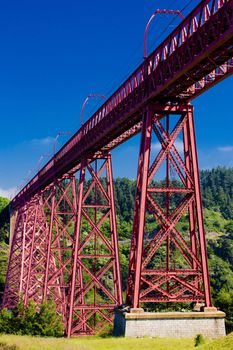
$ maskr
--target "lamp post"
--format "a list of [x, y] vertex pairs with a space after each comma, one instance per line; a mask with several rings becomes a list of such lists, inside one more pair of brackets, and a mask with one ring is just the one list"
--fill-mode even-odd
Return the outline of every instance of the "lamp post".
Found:
[[70, 135], [72, 134], [68, 131], [64, 131], [66, 132], [58, 132], [58, 133], [55, 138], [53, 144], [53, 155], [55, 155], [56, 151], [56, 147], [59, 137], [63, 135]]
[[[46, 157], [50, 157], [55, 155], [56, 149], [56, 145], [58, 140], [61, 135], [71, 135], [71, 133], [67, 131], [65, 132], [59, 132], [56, 136], [53, 143], [53, 151], [51, 153], [47, 154], [45, 154], [41, 155], [37, 162], [37, 170], [39, 173], [40, 169], [42, 160]], [[33, 168], [29, 170], [27, 176], [22, 180], [20, 184], [16, 189], [16, 191], [20, 191], [22, 187], [22, 186], [25, 182], [29, 181], [29, 177], [31, 173], [36, 169], [34, 168]]]
[[37, 169], [39, 173], [40, 169], [41, 161], [42, 161], [44, 157], [45, 156], [41, 155], [37, 163]]
[[85, 107], [91, 97], [92, 98], [106, 99], [107, 98], [103, 95], [96, 93], [92, 93], [88, 95], [84, 101], [82, 106], [80, 118], [80, 121], [81, 127], [84, 123], [84, 113]]
[[171, 10], [161, 9], [157, 9], [152, 15], [147, 23], [144, 33], [144, 59], [148, 58], [147, 57], [147, 33], [150, 25], [154, 17], [158, 14], [167, 14], [176, 15], [180, 17], [183, 21], [184, 17], [183, 14], [178, 10]]
[[38, 173], [40, 170], [40, 165], [42, 160], [46, 157], [50, 157], [54, 154], [52, 152], [48, 154], [44, 154], [42, 155], [41, 156], [38, 161], [37, 163]]

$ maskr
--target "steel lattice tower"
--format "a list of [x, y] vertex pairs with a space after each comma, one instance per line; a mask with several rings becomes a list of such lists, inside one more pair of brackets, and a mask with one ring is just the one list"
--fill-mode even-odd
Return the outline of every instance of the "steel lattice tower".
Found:
[[[209, 279], [201, 198], [196, 146], [193, 119], [193, 109], [191, 105], [173, 107], [169, 106], [150, 106], [144, 111], [138, 169], [136, 200], [134, 212], [133, 233], [132, 237], [127, 297], [127, 303], [137, 309], [142, 302], [205, 302], [206, 306], [211, 306]], [[147, 212], [158, 225], [147, 243], [144, 242], [146, 219]], [[189, 224], [189, 233], [184, 236], [180, 231], [178, 225], [184, 217]], [[156, 156], [152, 155], [152, 133], [155, 134], [160, 146]], [[155, 180], [158, 173], [164, 162], [162, 179], [166, 179], [162, 183]], [[172, 180], [172, 173], [176, 173], [176, 180]], [[177, 119], [172, 129], [171, 122]], [[165, 127], [161, 124], [165, 119]]]

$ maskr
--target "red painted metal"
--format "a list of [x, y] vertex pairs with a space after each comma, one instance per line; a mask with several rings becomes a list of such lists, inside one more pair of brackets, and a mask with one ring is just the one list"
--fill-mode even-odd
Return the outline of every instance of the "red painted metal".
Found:
[[[3, 304], [4, 307], [13, 308], [18, 301], [21, 293], [26, 306], [29, 300], [33, 300], [38, 304], [47, 299], [54, 300], [58, 312], [62, 315], [68, 336], [75, 335], [95, 334], [102, 331], [108, 324], [113, 322], [113, 309], [122, 303], [122, 293], [115, 210], [111, 155], [107, 152], [95, 154], [93, 158], [84, 159], [79, 170], [80, 176], [77, 192], [75, 175], [66, 174], [63, 178], [55, 181], [19, 210], [13, 238]], [[92, 179], [86, 179], [87, 172]]]
[[43, 298], [43, 282], [45, 270], [46, 252], [47, 247], [46, 245], [46, 241], [48, 230], [48, 228], [45, 216], [43, 204], [41, 196], [35, 197], [34, 210], [32, 214], [31, 227], [31, 235], [27, 234], [26, 237], [28, 241], [25, 247], [24, 264], [23, 284], [22, 293], [25, 305], [27, 305], [29, 300], [33, 300], [37, 303], [41, 303]]
[[[122, 304], [122, 293], [117, 234], [115, 206], [114, 202], [113, 183], [111, 160], [110, 154], [102, 154], [92, 163], [85, 159], [81, 162], [78, 196], [75, 240], [73, 252], [73, 260], [71, 282], [69, 290], [68, 302], [69, 310], [68, 314], [67, 331], [67, 336], [94, 334], [101, 332], [106, 325], [113, 322], [113, 311], [115, 307]], [[85, 181], [88, 172], [92, 180]], [[97, 162], [103, 163], [98, 166]]]
[[[210, 289], [202, 208], [201, 204], [200, 185], [193, 119], [193, 107], [189, 105], [181, 108], [177, 107], [176, 111], [170, 114], [163, 106], [159, 107], [150, 106], [143, 118], [141, 145], [139, 158], [136, 199], [135, 204], [133, 230], [130, 259], [127, 298], [127, 303], [136, 309], [143, 302], [199, 302], [203, 301], [207, 307], [211, 305]], [[156, 225], [154, 231], [150, 233], [150, 239], [144, 242], [144, 237], [146, 233], [145, 220], [146, 213], [153, 217]], [[153, 130], [161, 147], [155, 158], [151, 157], [150, 166], [149, 165], [149, 156], [152, 145], [152, 132]], [[180, 221], [189, 223], [189, 229], [185, 236], [178, 229]], [[162, 186], [158, 184], [158, 173], [163, 167], [165, 163], [164, 176], [160, 174], [165, 180]], [[179, 116], [173, 129], [170, 124]], [[166, 121], [165, 126], [161, 125], [164, 119]], [[176, 144], [179, 140], [179, 150]]]
[[47, 242], [47, 251], [45, 272], [44, 279], [43, 300], [52, 299], [56, 302], [58, 312], [63, 316], [64, 324], [66, 323], [67, 305], [67, 296], [70, 280], [72, 265], [72, 254], [74, 238], [74, 230], [76, 210], [75, 204], [76, 198], [76, 183], [75, 176], [66, 176], [61, 179], [53, 182], [54, 183], [43, 192], [44, 202], [44, 208], [49, 226]]
[[25, 234], [26, 230], [27, 218], [28, 215], [25, 204], [15, 213], [16, 220], [15, 224], [13, 237], [11, 239], [11, 246], [9, 259], [8, 263], [8, 267], [5, 284], [5, 288], [2, 305], [4, 307], [11, 308], [15, 306], [19, 299], [19, 296], [22, 290], [22, 286], [23, 264], [23, 259], [25, 243]]
[[[151, 138], [152, 126], [152, 113], [150, 109], [148, 109], [144, 112], [143, 119], [143, 126], [141, 140], [139, 159], [138, 167], [137, 188], [137, 192], [135, 202], [135, 207], [133, 229], [132, 240], [130, 254], [129, 272], [128, 287], [131, 291], [132, 287], [134, 290], [134, 297], [137, 301], [139, 299], [140, 287], [141, 278], [140, 273], [135, 273], [135, 278], [132, 278], [131, 275], [133, 271], [141, 271], [142, 258], [143, 238], [144, 234], [145, 218], [146, 208], [147, 180], [149, 167], [150, 153]], [[133, 307], [137, 307], [134, 302], [133, 303]], [[133, 293], [129, 292], [128, 291], [128, 295]]]
[[43, 205], [41, 201], [41, 197], [37, 194], [30, 202], [26, 203], [18, 212], [15, 226], [14, 235], [12, 239], [10, 256], [9, 260], [5, 291], [4, 295], [3, 306], [11, 308], [15, 306], [19, 299], [19, 295], [21, 295], [25, 304], [26, 304], [30, 298], [36, 302], [42, 302], [42, 288], [44, 273], [44, 265], [46, 254], [45, 243], [47, 229], [46, 222], [43, 210]]

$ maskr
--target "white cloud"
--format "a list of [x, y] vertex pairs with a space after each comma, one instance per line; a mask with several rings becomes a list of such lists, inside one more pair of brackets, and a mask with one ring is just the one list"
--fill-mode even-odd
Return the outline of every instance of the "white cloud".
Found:
[[48, 136], [47, 137], [40, 139], [33, 139], [30, 141], [32, 144], [39, 145], [49, 145], [54, 143], [55, 139], [54, 137]]
[[179, 139], [177, 139], [174, 144], [178, 152], [182, 152], [184, 149], [183, 141]]
[[[221, 166], [232, 167], [233, 165], [233, 152], [231, 152], [228, 148], [226, 151], [225, 147], [216, 147], [214, 148], [198, 149], [199, 160], [200, 168], [203, 169], [211, 169], [214, 167]], [[218, 149], [220, 148], [225, 148], [222, 150]]]
[[233, 146], [224, 146], [222, 147], [218, 147], [217, 149], [222, 152], [232, 152], [233, 150]]
[[[182, 152], [184, 148], [183, 147], [183, 142], [182, 140], [178, 138], [174, 143], [175, 146], [178, 152]], [[154, 143], [151, 144], [151, 149], [154, 151], [160, 151], [161, 149], [161, 144], [158, 142]]]
[[3, 197], [10, 199], [11, 199], [15, 196], [17, 192], [17, 188], [13, 187], [14, 188], [4, 189], [0, 188], [0, 196]]
[[157, 142], [158, 143], [152, 143], [151, 146], [151, 150], [158, 151], [162, 150], [161, 149], [161, 144]]

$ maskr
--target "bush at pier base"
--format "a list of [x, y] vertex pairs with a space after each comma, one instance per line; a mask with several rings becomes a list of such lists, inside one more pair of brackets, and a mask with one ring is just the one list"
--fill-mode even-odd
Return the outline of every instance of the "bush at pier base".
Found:
[[56, 308], [54, 303], [50, 301], [41, 304], [38, 309], [34, 302], [30, 301], [27, 307], [24, 306], [22, 302], [19, 302], [16, 308], [12, 310], [2, 309], [0, 312], [0, 333], [26, 335], [43, 336], [62, 337], [64, 334], [64, 329], [61, 318], [56, 312]]

